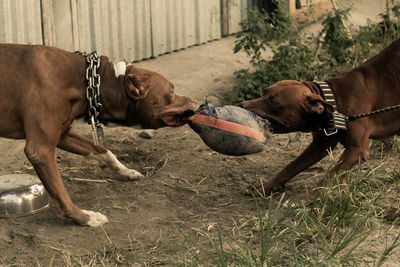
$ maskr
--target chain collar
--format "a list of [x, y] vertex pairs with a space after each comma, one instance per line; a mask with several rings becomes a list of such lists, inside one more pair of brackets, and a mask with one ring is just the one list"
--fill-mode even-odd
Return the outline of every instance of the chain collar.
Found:
[[98, 72], [100, 65], [100, 58], [97, 52], [95, 51], [91, 53], [86, 55], [85, 54], [87, 64], [86, 75], [86, 79], [88, 83], [86, 90], [86, 97], [89, 103], [88, 107], [88, 111], [89, 119], [88, 121], [92, 128], [92, 134], [93, 140], [96, 145], [104, 143], [104, 135], [102, 125], [100, 122], [99, 117], [102, 107], [100, 99], [100, 76]]

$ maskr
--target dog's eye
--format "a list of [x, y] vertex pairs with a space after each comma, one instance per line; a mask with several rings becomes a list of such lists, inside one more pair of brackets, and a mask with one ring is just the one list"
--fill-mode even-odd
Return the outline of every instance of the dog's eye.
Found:
[[269, 104], [272, 106], [277, 106], [278, 104], [278, 102], [277, 102], [275, 97], [270, 97], [269, 100]]

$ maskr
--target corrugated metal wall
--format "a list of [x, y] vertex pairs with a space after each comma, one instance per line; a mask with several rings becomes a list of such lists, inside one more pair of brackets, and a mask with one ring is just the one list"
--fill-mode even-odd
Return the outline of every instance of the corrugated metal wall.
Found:
[[153, 54], [158, 55], [188, 47], [196, 44], [200, 44], [212, 40], [221, 38], [220, 13], [220, 0], [172, 0], [168, 1], [162, 0], [151, 0], [152, 31], [153, 43]]
[[79, 39], [79, 48], [83, 51], [91, 51], [96, 50], [101, 54], [110, 55], [111, 60], [119, 60], [124, 59], [132, 61], [150, 57], [154, 55], [152, 51], [152, 38], [151, 33], [152, 29], [151, 18], [151, 5], [150, 1], [136, 0], [77, 0], [77, 15]]
[[119, 0], [115, 1], [105, 0], [78, 0], [78, 28], [80, 49], [88, 51], [97, 49], [101, 54], [113, 55], [114, 59], [125, 58], [130, 61], [159, 55], [216, 39], [221, 38], [220, 13], [220, 0], [151, 0], [147, 1], [139, 0]]
[[247, 0], [231, 0], [228, 13], [229, 13], [229, 29], [228, 27], [229, 32], [227, 33], [232, 34], [241, 31], [241, 26], [240, 28], [239, 22], [247, 18], [247, 14], [246, 10], [247, 10], [249, 4]]
[[0, 42], [29, 43], [53, 45], [70, 51], [79, 50], [88, 52], [96, 50], [101, 54], [108, 55], [113, 61], [125, 59], [129, 61], [135, 61], [174, 51], [198, 44], [221, 38], [221, 27], [222, 23], [221, 14], [223, 8], [229, 8], [228, 31], [223, 34], [232, 34], [241, 30], [238, 23], [247, 16], [246, 8], [254, 6], [254, 2], [262, 0], [225, 0], [226, 5], [222, 6], [223, 0], [0, 0]]
[[242, 31], [242, 27], [238, 24], [243, 20], [247, 18], [248, 14], [248, 9], [253, 9], [261, 6], [262, 2], [268, 0], [222, 0], [225, 4], [226, 12], [225, 10], [227, 28], [224, 33], [228, 35], [234, 34]]
[[13, 43], [38, 44], [43, 44], [43, 37], [41, 22], [42, 24], [41, 15], [41, 11], [40, 0], [0, 0], [0, 42]]

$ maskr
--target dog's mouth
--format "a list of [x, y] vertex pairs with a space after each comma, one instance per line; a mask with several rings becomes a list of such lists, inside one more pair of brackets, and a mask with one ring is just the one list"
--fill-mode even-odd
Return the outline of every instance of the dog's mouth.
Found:
[[190, 117], [194, 115], [196, 113], [192, 110], [187, 110], [185, 111], [180, 113], [170, 112], [165, 113], [161, 115], [161, 119], [167, 126], [174, 127], [178, 127], [182, 126], [188, 122]]
[[285, 126], [287, 124], [282, 119], [277, 116], [264, 112], [265, 111], [259, 112], [261, 111], [256, 112], [252, 111], [256, 114], [264, 119], [267, 127], [270, 132], [275, 133], [282, 133], [287, 132], [287, 130]]
[[267, 125], [269, 130], [271, 131], [269, 132], [276, 133], [285, 133], [290, 131], [287, 131], [283, 125], [279, 123], [277, 123], [273, 121], [268, 120], [268, 121]]
[[275, 119], [272, 115], [272, 117], [270, 116], [267, 120], [266, 118], [267, 124], [267, 126], [271, 133], [288, 133], [293, 131], [291, 129], [287, 127], [287, 125], [283, 120], [277, 119]]

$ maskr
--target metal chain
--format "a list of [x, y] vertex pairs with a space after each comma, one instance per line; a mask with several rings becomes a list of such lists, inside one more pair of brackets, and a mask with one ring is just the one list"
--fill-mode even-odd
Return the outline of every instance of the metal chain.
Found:
[[87, 64], [86, 75], [86, 79], [88, 83], [86, 90], [86, 97], [89, 104], [88, 108], [89, 118], [89, 123], [92, 127], [92, 134], [94, 142], [97, 145], [103, 143], [104, 139], [104, 135], [101, 123], [100, 122], [99, 117], [102, 107], [100, 99], [100, 75], [98, 74], [98, 70], [100, 66], [100, 59], [97, 52], [95, 51], [91, 53], [86, 55], [85, 54]]
[[96, 51], [95, 51], [85, 57], [88, 64], [86, 71], [86, 78], [88, 82], [88, 85], [86, 89], [86, 97], [89, 103], [89, 117], [94, 116], [94, 121], [95, 119], [96, 124], [99, 123], [99, 115], [102, 108], [102, 105], [100, 101], [100, 75], [96, 72], [100, 66], [100, 62], [99, 57]]
[[364, 113], [355, 115], [351, 115], [346, 117], [346, 121], [350, 122], [351, 121], [352, 121], [365, 117], [376, 115], [380, 113], [389, 112], [389, 111], [398, 110], [400, 109], [400, 105], [396, 105], [396, 106], [389, 107], [373, 111], [368, 113]]

